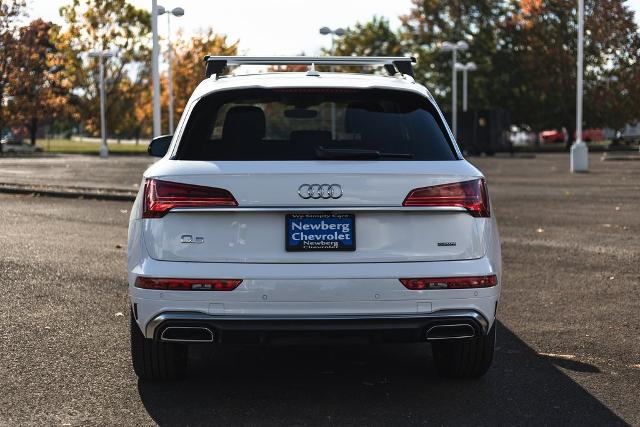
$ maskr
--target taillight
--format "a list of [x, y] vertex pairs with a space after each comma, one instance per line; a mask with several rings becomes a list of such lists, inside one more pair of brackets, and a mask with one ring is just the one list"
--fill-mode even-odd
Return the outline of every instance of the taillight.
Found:
[[157, 218], [162, 217], [173, 208], [192, 207], [218, 207], [222, 206], [233, 207], [237, 206], [237, 202], [231, 193], [224, 189], [166, 181], [154, 179], [149, 179], [145, 181], [144, 195], [143, 218]]
[[190, 279], [168, 278], [162, 278], [144, 277], [140, 276], [136, 278], [135, 287], [146, 289], [180, 291], [231, 291], [237, 288], [242, 282], [242, 280], [236, 279]]
[[407, 289], [414, 290], [449, 289], [458, 289], [481, 288], [485, 288], [495, 286], [497, 283], [497, 279], [496, 275], [489, 275], [485, 276], [462, 277], [430, 278], [422, 278], [400, 279], [400, 281]]
[[403, 202], [403, 206], [429, 206], [452, 207], [460, 207], [465, 208], [473, 217], [490, 217], [490, 211], [487, 188], [484, 179], [476, 179], [467, 181], [415, 189], [410, 192]]

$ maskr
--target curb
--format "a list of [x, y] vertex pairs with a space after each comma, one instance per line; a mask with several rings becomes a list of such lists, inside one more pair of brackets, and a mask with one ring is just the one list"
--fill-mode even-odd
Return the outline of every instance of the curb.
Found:
[[601, 157], [601, 161], [639, 161], [640, 159], [640, 155], [635, 153], [634, 154], [620, 155], [606, 155], [606, 154]]
[[51, 197], [70, 198], [77, 198], [98, 200], [119, 201], [134, 201], [137, 193], [124, 190], [72, 187], [37, 185], [29, 185], [0, 183], [0, 193], [17, 194], [27, 194]]

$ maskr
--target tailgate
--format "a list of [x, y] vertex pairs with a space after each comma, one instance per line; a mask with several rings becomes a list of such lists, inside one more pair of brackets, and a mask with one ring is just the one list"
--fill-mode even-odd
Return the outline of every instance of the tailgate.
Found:
[[[231, 191], [239, 206], [232, 208], [175, 209], [161, 218], [143, 219], [144, 240], [149, 254], [153, 259], [169, 261], [259, 263], [310, 263], [397, 262], [463, 260], [479, 258], [484, 255], [486, 218], [475, 218], [461, 208], [439, 209], [402, 206], [403, 200], [412, 189], [477, 178], [477, 171], [465, 161], [433, 162], [326, 162], [287, 162], [285, 174], [281, 162], [243, 162], [204, 163], [187, 175], [171, 175], [159, 177], [164, 180], [222, 188]], [[286, 249], [287, 230], [286, 215], [307, 213], [348, 214], [355, 217], [355, 250], [290, 251]], [[302, 184], [340, 184], [342, 195], [338, 198], [302, 198], [297, 191]]]

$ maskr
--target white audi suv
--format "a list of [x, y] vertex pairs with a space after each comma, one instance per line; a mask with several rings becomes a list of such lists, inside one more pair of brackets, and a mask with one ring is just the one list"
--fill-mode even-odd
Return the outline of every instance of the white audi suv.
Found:
[[[206, 57], [206, 77], [189, 100], [174, 135], [158, 137], [150, 144], [149, 153], [162, 158], [145, 171], [142, 186], [131, 211], [128, 245], [128, 275], [131, 310], [131, 352], [135, 373], [142, 379], [172, 379], [185, 374], [190, 344], [267, 343], [288, 338], [338, 335], [387, 342], [430, 343], [438, 372], [451, 377], [475, 377], [484, 374], [492, 363], [496, 333], [495, 318], [501, 283], [501, 258], [498, 232], [483, 174], [464, 159], [431, 93], [412, 78], [412, 58], [306, 57]], [[221, 76], [227, 66], [241, 64], [308, 65], [308, 71]], [[323, 72], [315, 66], [371, 66], [381, 65], [390, 75]]]

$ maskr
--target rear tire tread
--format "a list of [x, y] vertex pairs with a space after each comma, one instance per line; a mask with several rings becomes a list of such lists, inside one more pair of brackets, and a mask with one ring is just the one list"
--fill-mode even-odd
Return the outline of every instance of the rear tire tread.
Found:
[[145, 338], [132, 315], [131, 316], [131, 354], [133, 367], [136, 374], [141, 380], [173, 380], [178, 379], [184, 376], [186, 370], [187, 358], [187, 346], [183, 344], [160, 342]]
[[486, 336], [482, 336], [458, 341], [432, 343], [432, 351], [435, 364], [438, 371], [443, 376], [455, 378], [476, 378], [485, 374], [491, 366], [493, 360], [496, 332], [495, 321], [494, 324]]

